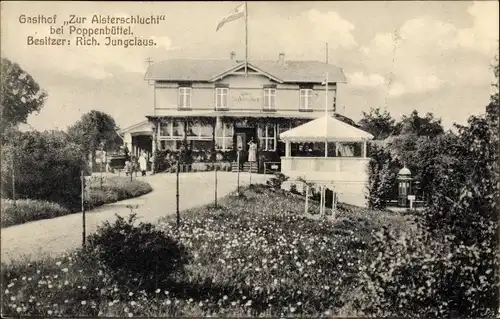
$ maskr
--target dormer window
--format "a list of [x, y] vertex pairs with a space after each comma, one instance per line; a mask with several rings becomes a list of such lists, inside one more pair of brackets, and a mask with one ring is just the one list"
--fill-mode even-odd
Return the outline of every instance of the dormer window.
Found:
[[181, 109], [191, 108], [191, 91], [192, 91], [191, 87], [185, 86], [180, 86], [178, 90], [178, 97], [179, 95], [178, 102], [178, 107]]

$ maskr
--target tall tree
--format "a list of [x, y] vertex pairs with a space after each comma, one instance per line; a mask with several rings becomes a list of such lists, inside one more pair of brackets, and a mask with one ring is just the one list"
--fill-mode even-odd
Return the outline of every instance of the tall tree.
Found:
[[73, 125], [69, 127], [68, 132], [69, 135], [74, 142], [82, 146], [85, 153], [92, 156], [93, 161], [95, 158], [96, 150], [98, 150], [102, 142], [105, 150], [110, 150], [116, 148], [121, 141], [116, 132], [117, 128], [115, 121], [109, 114], [94, 110], [93, 110], [88, 113], [83, 115], [82, 118]]
[[499, 90], [499, 79], [500, 75], [499, 64], [499, 56], [497, 55], [494, 60], [492, 67], [494, 75], [494, 80], [492, 84], [492, 90], [493, 92], [490, 97], [490, 102], [486, 108], [486, 115], [489, 120], [495, 122], [498, 126], [498, 120], [500, 111]]
[[382, 113], [380, 108], [371, 108], [369, 112], [370, 113], [362, 112], [363, 118], [358, 122], [362, 129], [372, 134], [376, 140], [382, 140], [392, 135], [397, 135], [398, 133], [397, 128], [395, 124], [395, 120], [385, 109]]
[[12, 62], [6, 58], [2, 58], [1, 61], [2, 74], [1, 79], [1, 101], [0, 106], [2, 115], [1, 122], [2, 132], [8, 127], [15, 126], [20, 123], [26, 123], [29, 114], [40, 111], [44, 104], [47, 94], [39, 85], [30, 74], [25, 71], [16, 63]]
[[408, 134], [414, 134], [418, 136], [434, 137], [443, 133], [445, 133], [441, 123], [441, 119], [434, 117], [433, 113], [427, 113], [424, 118], [420, 116], [417, 110], [414, 110], [410, 116], [404, 116], [399, 123], [395, 124], [401, 127], [401, 134], [407, 135]]

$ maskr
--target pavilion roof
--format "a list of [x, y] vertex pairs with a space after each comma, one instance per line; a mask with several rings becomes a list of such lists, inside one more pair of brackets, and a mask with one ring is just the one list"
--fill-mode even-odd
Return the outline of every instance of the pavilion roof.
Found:
[[297, 127], [280, 134], [280, 139], [284, 141], [297, 142], [358, 142], [373, 139], [374, 136], [358, 128], [330, 116], [323, 116]]

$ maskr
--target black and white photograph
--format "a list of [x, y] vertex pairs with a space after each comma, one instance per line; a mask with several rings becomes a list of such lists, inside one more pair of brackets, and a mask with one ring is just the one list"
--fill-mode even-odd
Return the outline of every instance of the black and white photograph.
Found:
[[1, 216], [1, 316], [11, 318], [94, 317], [308, 317], [495, 318], [500, 316], [500, 208], [499, 1], [206, 1], [146, 2], [122, 1], [1, 1], [0, 37], [1, 63]]

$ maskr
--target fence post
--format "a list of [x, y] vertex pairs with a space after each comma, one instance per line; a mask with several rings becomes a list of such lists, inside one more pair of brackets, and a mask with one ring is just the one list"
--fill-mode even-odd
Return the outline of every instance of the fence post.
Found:
[[215, 161], [214, 163], [215, 180], [214, 187], [214, 198], [215, 206], [216, 208], [218, 204], [217, 201], [217, 167]]
[[179, 171], [180, 169], [179, 160], [177, 160], [176, 167], [176, 210], [177, 224], [177, 228], [179, 228], [180, 222], [179, 202]]
[[308, 214], [309, 209], [308, 209], [309, 189], [309, 185], [308, 185], [304, 183], [304, 187], [306, 188], [305, 197], [305, 214]]
[[86, 242], [86, 224], [85, 207], [84, 202], [85, 204], [85, 180], [84, 171], [82, 168], [81, 173], [81, 200], [82, 220], [82, 247], [85, 248]]
[[240, 150], [237, 150], [237, 195], [239, 195], [240, 181]]
[[102, 163], [102, 159], [101, 157], [100, 170], [100, 188], [102, 191], [103, 187], [103, 176]]
[[249, 184], [252, 185], [252, 166], [253, 162], [250, 162], [250, 166], [249, 177]]
[[12, 168], [11, 166], [12, 174], [12, 192], [13, 206], [16, 207], [16, 201], [15, 184], [15, 151], [13, 148], [12, 157]]

